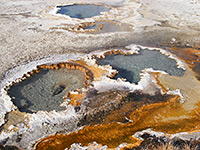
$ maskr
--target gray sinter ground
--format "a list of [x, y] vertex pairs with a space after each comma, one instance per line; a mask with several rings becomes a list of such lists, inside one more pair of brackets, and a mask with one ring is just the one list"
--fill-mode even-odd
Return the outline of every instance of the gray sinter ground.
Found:
[[70, 16], [72, 18], [84, 19], [85, 18], [90, 18], [94, 16], [100, 15], [101, 12], [108, 12], [110, 9], [103, 6], [91, 5], [92, 4], [84, 5], [80, 5], [74, 4], [76, 5], [63, 6], [59, 6], [57, 7], [61, 9], [58, 12], [58, 13]]
[[36, 74], [22, 82], [11, 87], [9, 91], [10, 96], [15, 98], [13, 101], [15, 105], [21, 110], [19, 111], [32, 113], [41, 110], [49, 111], [54, 110], [58, 110], [58, 111], [63, 109], [60, 105], [63, 101], [63, 96], [70, 90], [74, 90], [83, 86], [84, 78], [84, 73], [78, 70], [69, 70], [62, 68], [61, 69], [55, 70], [41, 70], [39, 74]]
[[118, 55], [109, 55], [104, 59], [98, 59], [98, 63], [101, 65], [106, 65], [110, 64], [114, 69], [118, 70], [119, 73], [115, 76], [115, 79], [120, 78], [124, 78], [128, 81], [132, 83], [138, 83], [140, 79], [140, 71], [146, 68], [152, 68], [155, 70], [159, 70], [164, 71], [168, 73], [173, 76], [181, 76], [184, 74], [184, 70], [177, 68], [176, 63], [176, 61], [171, 59], [157, 51], [144, 50], [140, 50], [140, 54], [138, 55], [131, 55], [125, 56], [120, 54]]

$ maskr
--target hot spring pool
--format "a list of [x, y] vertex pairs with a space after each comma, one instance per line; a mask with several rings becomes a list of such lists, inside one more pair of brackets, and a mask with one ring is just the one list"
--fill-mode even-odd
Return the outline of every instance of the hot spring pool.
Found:
[[140, 76], [141, 70], [145, 69], [146, 68], [152, 68], [155, 70], [157, 70], [164, 71], [173, 76], [181, 76], [184, 74], [184, 70], [177, 68], [175, 60], [171, 59], [166, 56], [162, 54], [158, 51], [154, 50], [154, 51], [142, 49], [139, 55], [133, 54], [135, 55], [129, 55], [125, 56], [120, 54], [116, 55], [113, 54], [109, 55], [106, 56], [105, 59], [98, 59], [98, 64], [101, 65], [111, 65], [114, 69], [118, 70], [119, 73], [114, 77], [115, 79], [120, 78], [124, 78], [128, 81], [132, 83], [138, 83], [140, 80]]
[[108, 12], [110, 9], [103, 6], [97, 5], [87, 4], [83, 5], [77, 4], [73, 4], [75, 5], [61, 6], [57, 6], [60, 10], [56, 13], [67, 15], [71, 17], [72, 18], [84, 19], [85, 18], [91, 18], [91, 17], [100, 15], [101, 12]]
[[65, 109], [59, 106], [63, 101], [63, 96], [70, 90], [75, 90], [75, 89], [83, 87], [83, 84], [85, 80], [85, 77], [83, 72], [79, 70], [72, 70], [64, 68], [57, 69], [59, 70], [53, 69], [48, 70], [44, 69], [41, 69], [39, 73], [34, 75], [20, 83], [11, 86], [8, 92], [11, 97], [15, 97], [16, 98], [12, 101], [18, 108], [21, 112], [33, 113], [39, 111], [39, 110], [48, 111], [56, 110], [59, 111]]

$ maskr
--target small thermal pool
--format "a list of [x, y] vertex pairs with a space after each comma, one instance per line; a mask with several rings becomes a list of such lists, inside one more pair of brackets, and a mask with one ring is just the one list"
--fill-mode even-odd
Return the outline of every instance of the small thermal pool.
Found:
[[98, 64], [101, 65], [111, 65], [114, 69], [118, 70], [119, 73], [114, 77], [115, 79], [120, 78], [124, 78], [128, 81], [132, 83], [138, 83], [140, 80], [140, 76], [141, 70], [145, 69], [146, 68], [152, 68], [155, 70], [157, 70], [164, 71], [173, 76], [181, 76], [184, 74], [184, 70], [177, 68], [176, 63], [176, 61], [171, 59], [166, 56], [162, 54], [158, 51], [154, 50], [154, 51], [149, 50], [141, 49], [139, 55], [133, 54], [135, 55], [129, 55], [125, 56], [120, 54], [116, 55], [113, 54], [109, 55], [106, 56], [105, 59], [98, 59]]
[[70, 16], [72, 18], [84, 19], [85, 18], [91, 18], [91, 17], [100, 15], [101, 12], [106, 12], [110, 11], [110, 9], [103, 6], [98, 5], [86, 4], [83, 5], [79, 4], [73, 4], [75, 5], [61, 6], [57, 6], [60, 10], [57, 12], [60, 14], [62, 14]]
[[[112, 22], [104, 21], [100, 22], [96, 22], [96, 24], [94, 25], [90, 25], [84, 28], [85, 29], [93, 29], [97, 31], [93, 32], [89, 32], [92, 33], [96, 34], [101, 33], [116, 32], [131, 31], [133, 31], [133, 29], [131, 29], [129, 25], [125, 24], [121, 24], [121, 26], [118, 25]], [[99, 31], [98, 29], [101, 27], [101, 28]]]
[[11, 97], [15, 97], [16, 98], [12, 101], [18, 108], [21, 112], [33, 113], [39, 111], [39, 110], [48, 111], [56, 110], [59, 111], [65, 109], [59, 106], [63, 101], [63, 96], [70, 90], [75, 90], [75, 89], [83, 87], [83, 84], [85, 80], [85, 77], [83, 72], [79, 70], [72, 70], [64, 68], [57, 69], [59, 70], [53, 69], [48, 70], [46, 69], [40, 69], [40, 73], [34, 75], [20, 83], [11, 86], [8, 92]]

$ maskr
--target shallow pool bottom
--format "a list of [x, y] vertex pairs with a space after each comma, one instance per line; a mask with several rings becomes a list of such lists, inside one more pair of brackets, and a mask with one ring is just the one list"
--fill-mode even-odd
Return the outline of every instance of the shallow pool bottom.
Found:
[[130, 26], [126, 24], [122, 24], [118, 25], [119, 24], [109, 21], [103, 21], [99, 22], [94, 23], [96, 24], [89, 25], [84, 28], [84, 30], [91, 30], [91, 29], [95, 31], [91, 32], [90, 33], [96, 34], [103, 33], [118, 32], [130, 32], [134, 30], [130, 27]]
[[61, 69], [49, 69], [51, 70], [44, 69], [40, 69], [40, 73], [34, 75], [20, 83], [11, 86], [8, 92], [11, 97], [14, 97], [13, 103], [16, 105], [21, 112], [33, 113], [39, 111], [39, 110], [48, 111], [57, 110], [55, 111], [59, 111], [65, 109], [59, 105], [64, 102], [63, 101], [63, 96], [70, 90], [74, 90], [83, 87], [83, 84], [85, 80], [85, 76], [83, 72], [79, 70], [72, 70], [64, 68], [59, 68]]

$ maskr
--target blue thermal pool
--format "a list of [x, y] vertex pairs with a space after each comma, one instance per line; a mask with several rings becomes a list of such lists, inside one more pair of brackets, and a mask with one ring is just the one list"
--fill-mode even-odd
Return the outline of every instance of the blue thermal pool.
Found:
[[101, 12], [106, 12], [110, 11], [110, 9], [103, 6], [98, 5], [86, 4], [83, 5], [79, 4], [73, 4], [75, 5], [59, 6], [58, 7], [60, 10], [56, 13], [67, 15], [71, 17], [72, 18], [84, 19], [85, 18], [91, 18], [91, 17], [100, 15]]
[[34, 75], [20, 83], [11, 86], [8, 92], [11, 97], [15, 97], [16, 98], [12, 101], [18, 108], [21, 112], [25, 112], [32, 113], [42, 110], [47, 111], [55, 110], [59, 111], [65, 108], [60, 107], [60, 105], [63, 101], [63, 96], [70, 90], [75, 90], [75, 89], [83, 87], [83, 84], [85, 80], [85, 76], [83, 72], [79, 70], [72, 70], [64, 68], [57, 69], [59, 70], [53, 69], [48, 70], [44, 69], [41, 69], [39, 73]]
[[138, 83], [140, 80], [140, 76], [141, 70], [145, 69], [146, 68], [152, 68], [155, 70], [157, 70], [164, 71], [173, 76], [181, 76], [184, 74], [184, 70], [177, 68], [176, 61], [171, 59], [166, 56], [162, 54], [158, 51], [154, 50], [154, 51], [149, 50], [141, 49], [139, 55], [133, 54], [135, 55], [127, 55], [125, 56], [120, 54], [116, 55], [113, 54], [109, 55], [106, 56], [105, 59], [98, 59], [98, 64], [101, 65], [111, 65], [114, 69], [118, 70], [119, 73], [114, 77], [115, 79], [120, 78], [124, 78], [128, 81], [132, 83]]

